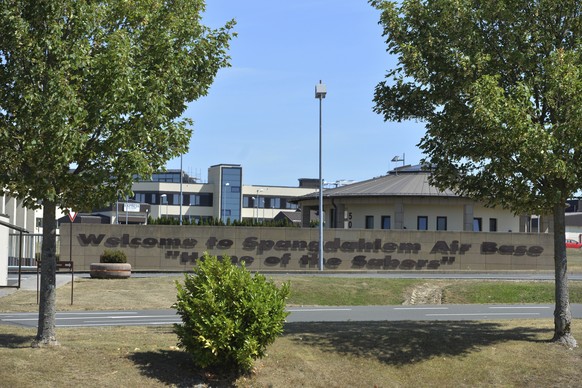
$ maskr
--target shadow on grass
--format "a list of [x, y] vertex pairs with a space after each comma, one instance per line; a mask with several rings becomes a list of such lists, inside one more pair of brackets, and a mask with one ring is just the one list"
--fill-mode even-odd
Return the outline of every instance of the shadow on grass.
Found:
[[177, 386], [192, 386], [205, 383], [203, 377], [192, 367], [192, 363], [188, 355], [184, 352], [176, 350], [161, 350], [157, 351], [136, 352], [128, 357], [133, 361], [138, 367], [143, 375], [159, 381], [166, 385]]
[[285, 334], [299, 344], [313, 346], [322, 350], [341, 354], [375, 358], [383, 363], [396, 366], [419, 362], [436, 357], [451, 357], [465, 355], [482, 347], [508, 341], [544, 342], [537, 338], [539, 334], [551, 334], [553, 330], [524, 327], [505, 328], [499, 324], [491, 322], [457, 321], [433, 321], [429, 322], [409, 321], [397, 322], [333, 322], [289, 323], [285, 325]]
[[26, 336], [11, 334], [0, 334], [0, 348], [30, 348], [32, 343], [34, 339], [34, 336]]
[[189, 387], [204, 384], [208, 384], [213, 387], [231, 387], [239, 376], [230, 373], [225, 374], [220, 371], [205, 370], [197, 369], [194, 365], [190, 357], [186, 352], [178, 350], [162, 350], [158, 351], [138, 352], [133, 354], [129, 357], [138, 367], [143, 375], [156, 380], [168, 386]]

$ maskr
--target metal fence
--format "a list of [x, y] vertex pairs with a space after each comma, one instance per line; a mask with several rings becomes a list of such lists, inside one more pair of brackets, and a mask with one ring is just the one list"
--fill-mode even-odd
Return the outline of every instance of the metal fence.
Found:
[[[19, 265], [18, 261], [20, 256], [20, 250], [22, 245], [22, 262], [21, 264], [23, 269], [37, 269], [37, 260], [39, 260], [41, 256], [42, 234], [22, 234], [22, 241], [20, 240], [21, 234], [9, 234], [8, 254], [8, 264], [9, 270], [17, 269]], [[57, 234], [56, 253], [58, 258], [60, 254], [60, 246], [59, 237]]]

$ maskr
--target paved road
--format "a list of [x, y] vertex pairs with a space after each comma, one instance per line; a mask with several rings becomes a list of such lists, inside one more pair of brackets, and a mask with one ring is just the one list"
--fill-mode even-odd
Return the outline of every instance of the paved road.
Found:
[[[498, 319], [535, 318], [552, 319], [554, 305], [438, 305], [404, 306], [393, 306], [312, 307], [288, 308], [291, 313], [287, 320], [291, 322], [340, 321], [418, 320], [475, 320]], [[164, 325], [180, 322], [174, 310], [170, 310], [65, 312], [57, 313], [57, 327], [102, 326], [135, 325]], [[447, 279], [487, 279], [510, 280], [553, 280], [553, 273], [496, 273], [492, 274], [474, 273], [328, 273], [319, 272], [305, 275], [321, 276], [408, 278]], [[36, 327], [38, 319], [38, 312], [32, 313], [0, 313], [0, 324], [13, 324], [31, 327]], [[36, 290], [37, 280], [35, 274], [25, 274], [22, 280], [22, 289]], [[71, 274], [57, 274], [57, 286], [63, 286], [70, 282]], [[574, 318], [582, 318], [582, 304], [572, 304], [571, 308]], [[0, 297], [15, 291], [15, 289], [5, 288], [0, 290]], [[582, 274], [569, 274], [570, 280], [582, 280]], [[168, 274], [142, 274], [136, 273], [131, 276], [168, 276]], [[80, 277], [89, 276], [86, 274], [75, 274]], [[15, 283], [17, 279], [8, 279]]]
[[[440, 321], [522, 319], [534, 319], [538, 318], [553, 319], [553, 305], [438, 305], [400, 306], [357, 306], [323, 307], [292, 307], [288, 309], [290, 313], [287, 322], [329, 322], [352, 321], [401, 321], [405, 320], [422, 321]], [[174, 309], [162, 310], [102, 311], [68, 312], [57, 313], [56, 326], [61, 328], [72, 327], [119, 326], [167, 325], [181, 322]], [[9, 324], [30, 327], [36, 327], [38, 319], [38, 313], [0, 313], [0, 324]], [[571, 309], [574, 318], [582, 318], [582, 304], [572, 304]]]

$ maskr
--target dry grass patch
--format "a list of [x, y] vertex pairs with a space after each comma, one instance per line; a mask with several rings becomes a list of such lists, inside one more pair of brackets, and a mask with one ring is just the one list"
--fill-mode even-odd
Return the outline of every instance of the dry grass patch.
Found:
[[[554, 303], [554, 281], [502, 281], [480, 280], [436, 280], [414, 279], [366, 278], [302, 276], [273, 276], [275, 283], [291, 281], [290, 297], [287, 302], [287, 306], [302, 305], [380, 305], [460, 303]], [[57, 310], [62, 311], [94, 310], [169, 309], [176, 300], [177, 292], [174, 281], [183, 281], [183, 275], [170, 275], [161, 277], [118, 279], [92, 279], [86, 278], [76, 279], [74, 285], [74, 304], [70, 305], [70, 284], [62, 286], [57, 291]], [[36, 291], [19, 290], [13, 294], [0, 298], [0, 312], [37, 312]], [[582, 282], [570, 281], [570, 303], [582, 303]]]
[[[579, 366], [582, 359], [582, 349], [571, 350], [546, 342], [552, 335], [551, 321], [518, 321], [484, 322], [366, 322], [293, 324], [288, 326], [287, 334], [275, 343], [271, 350], [271, 356], [260, 363], [258, 373], [244, 380], [246, 386], [370, 387], [411, 386], [492, 386], [497, 387], [548, 386], [559, 387], [578, 386], [582, 376]], [[582, 331], [582, 321], [574, 321], [574, 335]]]
[[[246, 376], [223, 376], [219, 371], [209, 372], [193, 368], [188, 355], [175, 347], [177, 340], [170, 327], [123, 327], [60, 329], [57, 334], [62, 346], [49, 349], [33, 349], [29, 346], [35, 330], [0, 325], [0, 385], [10, 387], [185, 387], [196, 386], [279, 387], [302, 386], [317, 387], [466, 386], [521, 387], [532, 386], [575, 387], [582, 381], [582, 352], [580, 348], [569, 350], [545, 341], [552, 336], [552, 322], [540, 320], [517, 320], [512, 321], [456, 322], [356, 322], [334, 323], [295, 323], [286, 325], [286, 333], [269, 348], [269, 357], [257, 362], [253, 374]], [[572, 333], [580, 339], [582, 335], [582, 320], [574, 320]]]
[[[52, 349], [33, 349], [29, 347], [37, 330], [0, 325], [0, 387], [135, 387], [202, 386], [277, 387], [302, 386], [316, 387], [429, 386], [497, 386], [509, 387], [544, 386], [560, 387], [578, 386], [582, 378], [582, 348], [570, 350], [547, 342], [553, 335], [553, 322], [549, 320], [517, 320], [513, 321], [454, 322], [361, 322], [291, 323], [286, 325], [285, 334], [268, 349], [269, 357], [256, 362], [254, 374], [246, 376], [223, 375], [220, 371], [205, 371], [194, 368], [187, 354], [176, 348], [177, 338], [170, 326], [152, 327], [121, 327], [57, 329], [57, 338], [63, 346]], [[415, 290], [433, 284], [446, 293], [462, 296], [462, 303], [475, 298], [472, 294], [488, 297], [495, 294], [505, 298], [535, 295], [536, 299], [552, 296], [553, 282], [436, 281], [396, 279], [297, 277], [276, 277], [277, 281], [291, 280], [292, 297], [297, 304], [358, 304], [399, 304]], [[79, 279], [75, 283], [75, 304], [70, 307], [70, 285], [62, 286], [57, 294], [59, 310], [79, 310], [168, 308], [176, 299], [175, 281], [184, 279], [179, 276], [114, 280]], [[0, 299], [0, 311], [37, 311], [36, 292], [20, 291]], [[573, 320], [572, 330], [575, 337], [582, 341], [582, 320]], [[582, 284], [571, 282], [572, 299], [582, 298]]]
[[[176, 280], [183, 282], [183, 275], [166, 276], [145, 278], [134, 277], [127, 279], [94, 279], [86, 278], [76, 279], [73, 286], [74, 294], [74, 304], [70, 305], [70, 284], [62, 286], [57, 291], [57, 311], [84, 310], [164, 309], [169, 308], [176, 300], [177, 291], [175, 285]], [[278, 284], [287, 281], [291, 281], [291, 292], [287, 305], [387, 305], [402, 304], [405, 299], [405, 290], [424, 280], [364, 278], [332, 278], [308, 276], [274, 276], [273, 280]], [[36, 291], [20, 290], [10, 295], [0, 298], [0, 312], [33, 312], [38, 310]]]
[[[118, 279], [102, 279], [76, 278], [73, 287], [74, 302], [71, 306], [71, 285], [69, 284], [59, 287], [57, 294], [57, 311], [99, 310], [153, 309], [168, 309], [175, 302], [177, 293], [175, 285], [176, 280], [183, 281], [183, 275], [167, 276], [142, 278]], [[8, 296], [0, 298], [0, 311], [7, 312], [29, 312], [38, 310], [36, 291], [19, 290]]]
[[289, 281], [291, 284], [288, 305], [400, 305], [406, 300], [406, 290], [425, 281], [421, 279], [393, 279], [349, 277], [288, 276], [284, 277], [277, 276], [273, 279], [277, 282]]

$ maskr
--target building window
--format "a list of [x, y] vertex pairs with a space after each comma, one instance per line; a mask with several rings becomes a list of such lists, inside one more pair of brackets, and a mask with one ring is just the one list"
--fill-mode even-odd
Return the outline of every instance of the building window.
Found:
[[447, 217], [441, 216], [437, 216], [437, 220], [436, 218], [437, 223], [436, 227], [437, 231], [446, 231], [447, 229]]
[[199, 194], [200, 200], [200, 205], [198, 206], [212, 207], [213, 205], [213, 194], [211, 193], [201, 193]]
[[426, 216], [418, 216], [417, 221], [417, 230], [428, 230], [428, 217]]
[[264, 203], [265, 203], [264, 207], [268, 209], [280, 209], [281, 207], [281, 199], [280, 197], [261, 197], [261, 202], [264, 198]]
[[474, 218], [473, 223], [473, 230], [474, 232], [478, 232], [482, 231], [482, 218]]
[[271, 208], [278, 209], [282, 208], [281, 207], [281, 198], [277, 197], [273, 197], [275, 198], [271, 198]]
[[374, 227], [374, 216], [366, 216], [365, 219], [365, 228], [368, 229], [373, 229]]
[[241, 220], [241, 211], [243, 196], [241, 195], [242, 177], [242, 169], [239, 167], [230, 167], [222, 166], [220, 171], [221, 171], [220, 184], [221, 182], [220, 203], [220, 207], [226, 211], [222, 213], [222, 218], [227, 217], [233, 220]]
[[212, 207], [213, 205], [213, 200], [212, 193], [200, 193], [196, 194], [192, 194], [188, 195], [186, 203], [191, 206], [195, 206]]
[[188, 197], [187, 204], [191, 206], [199, 206], [200, 202], [200, 196], [198, 196], [194, 194], [190, 194]]
[[384, 229], [391, 229], [391, 216], [382, 216], [381, 219], [381, 228]]
[[180, 182], [181, 172], [166, 172], [162, 173], [153, 173], [151, 181], [158, 182], [165, 182], [178, 183]]
[[495, 218], [490, 218], [489, 221], [489, 231], [492, 232], [497, 232], [497, 219]]

